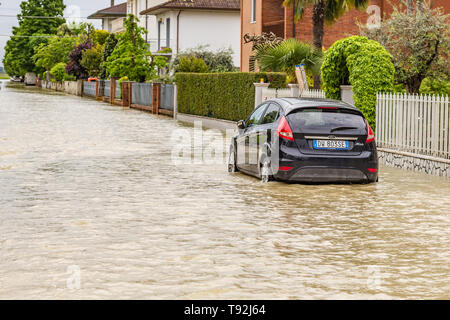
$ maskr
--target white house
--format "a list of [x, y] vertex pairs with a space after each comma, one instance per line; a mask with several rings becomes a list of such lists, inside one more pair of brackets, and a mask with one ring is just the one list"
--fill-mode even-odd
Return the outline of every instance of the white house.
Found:
[[140, 13], [148, 8], [156, 6], [162, 4], [168, 0], [127, 0], [127, 14], [132, 14], [136, 16], [140, 21], [139, 26], [144, 27], [148, 31], [146, 35], [146, 40], [150, 45], [150, 51], [154, 52], [158, 51], [158, 45], [157, 23], [156, 16], [152, 15], [144, 15]]
[[102, 29], [111, 32], [120, 32], [124, 31], [124, 25], [123, 23], [127, 13], [127, 4], [126, 2], [119, 4], [115, 5], [115, 1], [111, 0], [111, 6], [107, 8], [98, 11], [88, 17], [88, 19], [102, 19]]
[[[138, 13], [141, 18], [141, 26], [144, 22], [148, 30], [152, 52], [165, 48], [171, 48], [174, 55], [184, 50], [197, 47], [201, 45], [207, 45], [209, 50], [213, 51], [224, 48], [231, 48], [233, 51], [233, 59], [236, 67], [240, 67], [240, 29], [241, 25], [240, 16], [240, 0], [173, 0], [169, 1], [153, 0], [127, 0], [133, 13]], [[146, 9], [139, 11], [145, 3]], [[149, 16], [148, 20], [144, 17]]]

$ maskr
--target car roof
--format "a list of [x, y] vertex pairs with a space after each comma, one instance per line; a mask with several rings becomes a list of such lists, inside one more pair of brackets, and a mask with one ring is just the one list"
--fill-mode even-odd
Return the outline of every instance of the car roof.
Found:
[[273, 101], [278, 103], [283, 108], [286, 115], [297, 109], [312, 107], [323, 106], [330, 106], [337, 107], [354, 111], [361, 113], [359, 109], [352, 105], [342, 101], [338, 100], [329, 99], [313, 98], [306, 98], [289, 97], [285, 98], [274, 98], [267, 101]]

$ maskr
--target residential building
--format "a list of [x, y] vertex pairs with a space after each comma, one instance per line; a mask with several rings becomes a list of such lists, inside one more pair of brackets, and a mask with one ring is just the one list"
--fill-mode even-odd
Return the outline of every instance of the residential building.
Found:
[[[292, 7], [286, 8], [282, 6], [283, 0], [241, 0], [241, 64], [241, 71], [249, 71], [250, 67], [250, 57], [252, 54], [252, 43], [245, 43], [243, 38], [245, 34], [255, 35], [259, 35], [264, 32], [273, 32], [278, 36], [286, 39], [293, 37], [302, 41], [313, 43], [312, 4], [305, 9], [304, 15], [300, 21], [294, 23]], [[369, 4], [366, 10], [360, 10], [352, 9], [346, 13], [334, 23], [330, 25], [325, 24], [323, 42], [323, 47], [328, 48], [336, 41], [351, 35], [359, 35], [358, 23], [375, 23], [384, 17], [389, 16], [392, 12], [392, 3], [398, 4], [401, 0], [369, 0]], [[434, 7], [443, 7], [447, 14], [450, 10], [450, 1], [446, 0], [435, 0], [433, 3]]]
[[156, 23], [156, 50], [171, 48], [174, 55], [184, 50], [201, 46], [208, 46], [208, 49], [213, 51], [224, 48], [231, 48], [233, 51], [233, 59], [236, 66], [240, 66], [240, 37], [241, 33], [240, 0], [183, 0], [161, 1], [148, 0], [148, 8], [140, 12], [140, 15], [153, 16]]
[[146, 42], [149, 43], [151, 52], [155, 52], [158, 51], [157, 28], [157, 21], [156, 16], [150, 15], [140, 14], [147, 9], [161, 4], [168, 0], [127, 0], [127, 14], [132, 14], [136, 16], [139, 20], [139, 26], [144, 27], [147, 31], [145, 38]]
[[127, 4], [126, 2], [119, 4], [115, 5], [115, 1], [111, 0], [111, 6], [107, 8], [99, 10], [95, 13], [89, 16], [88, 15], [88, 19], [102, 19], [102, 29], [111, 32], [120, 32], [124, 31], [124, 25], [123, 23], [126, 17], [127, 11]]

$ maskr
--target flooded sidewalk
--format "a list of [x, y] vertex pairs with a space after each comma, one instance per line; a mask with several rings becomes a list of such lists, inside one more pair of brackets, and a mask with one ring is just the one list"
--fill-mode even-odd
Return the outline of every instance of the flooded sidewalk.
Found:
[[401, 298], [450, 299], [450, 179], [381, 166], [379, 183], [366, 185], [307, 185], [274, 183], [262, 184], [257, 179], [240, 174], [228, 174], [225, 164], [191, 163], [173, 164], [170, 136], [174, 130], [182, 129], [194, 132], [193, 128], [166, 117], [114, 106], [88, 99], [18, 85], [0, 84], [0, 299], [7, 299], [293, 299]]

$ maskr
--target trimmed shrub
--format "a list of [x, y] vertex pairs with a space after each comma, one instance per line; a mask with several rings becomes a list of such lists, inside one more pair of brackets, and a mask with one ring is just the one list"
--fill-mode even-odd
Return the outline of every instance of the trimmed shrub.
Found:
[[394, 74], [395, 70], [392, 62], [391, 55], [377, 42], [364, 37], [357, 36], [353, 36], [335, 42], [326, 52], [321, 70], [322, 74], [323, 88], [327, 98], [340, 99], [340, 85], [353, 85], [353, 97], [355, 102], [355, 106], [362, 111], [373, 129], [375, 125], [376, 92], [381, 92], [392, 91], [394, 83]]
[[176, 73], [176, 80], [178, 91], [178, 112], [227, 120], [235, 121], [247, 118], [254, 108], [255, 94], [255, 88], [253, 84], [261, 79], [267, 82], [271, 81], [271, 87], [280, 88], [286, 86], [286, 74], [282, 73], [251, 73], [230, 72], [226, 73]]

